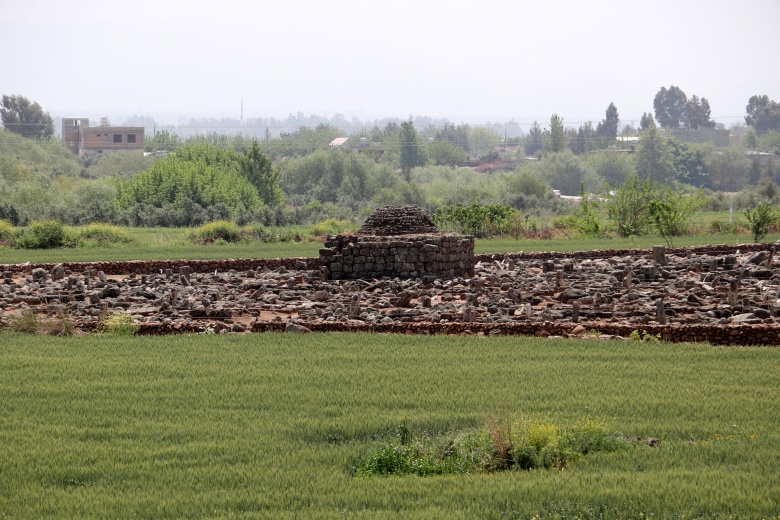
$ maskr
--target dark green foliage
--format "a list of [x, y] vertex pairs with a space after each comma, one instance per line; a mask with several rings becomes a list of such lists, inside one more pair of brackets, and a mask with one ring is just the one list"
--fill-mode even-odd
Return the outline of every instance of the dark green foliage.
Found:
[[33, 221], [27, 228], [22, 230], [16, 241], [16, 247], [23, 249], [48, 249], [60, 247], [65, 243], [65, 233], [64, 228], [61, 222], [54, 220], [48, 220], [46, 221]]
[[573, 154], [568, 148], [559, 153], [546, 153], [541, 161], [534, 163], [535, 170], [549, 182], [552, 188], [559, 190], [564, 195], [570, 195], [574, 196], [579, 194], [581, 183], [585, 184], [586, 189], [594, 191], [602, 185], [602, 181], [597, 177], [590, 167], [590, 163]]
[[650, 224], [654, 223], [659, 232], [671, 247], [671, 237], [679, 236], [685, 233], [691, 216], [705, 203], [702, 191], [689, 192], [682, 185], [676, 188], [646, 179], [641, 181], [637, 175], [631, 175], [616, 189], [607, 186], [608, 198], [606, 204], [608, 218], [614, 222], [619, 236], [624, 237], [641, 235], [647, 232]]
[[434, 141], [428, 145], [428, 153], [433, 164], [437, 165], [456, 166], [468, 159], [468, 154], [464, 148], [448, 141]]
[[597, 132], [598, 136], [613, 141], [617, 136], [618, 126], [620, 121], [617, 109], [613, 102], [610, 104], [606, 110], [605, 118], [597, 125]]
[[600, 235], [603, 231], [600, 221], [598, 207], [598, 201], [591, 199], [585, 191], [583, 182], [581, 183], [580, 194], [580, 204], [575, 214], [575, 219], [576, 225], [579, 231], [587, 235], [593, 236]]
[[767, 203], [762, 203], [752, 210], [746, 210], [744, 214], [750, 225], [753, 236], [754, 242], [758, 242], [765, 237], [769, 230], [769, 226], [776, 218], [773, 207]]
[[668, 201], [650, 200], [648, 206], [648, 210], [657, 228], [669, 247], [673, 247], [672, 237], [674, 236], [675, 213], [672, 204]]
[[422, 140], [418, 134], [411, 121], [404, 121], [401, 125], [398, 135], [398, 141], [400, 160], [400, 167], [407, 183], [410, 179], [410, 172], [412, 168], [424, 165], [426, 161]]
[[536, 120], [533, 124], [530, 128], [528, 137], [524, 142], [524, 147], [525, 155], [530, 156], [534, 156], [539, 152], [544, 150], [543, 130]]
[[15, 95], [2, 95], [2, 108], [0, 108], [0, 117], [5, 128], [10, 131], [28, 138], [39, 138], [52, 136], [54, 132], [53, 122], [51, 117], [48, 112], [44, 112], [41, 106], [36, 102], [32, 102], [23, 96]]
[[634, 170], [633, 154], [625, 153], [617, 153], [611, 150], [596, 150], [589, 154], [583, 159], [588, 168], [592, 170], [598, 176], [611, 185], [620, 185]]
[[684, 183], [699, 187], [710, 187], [711, 183], [710, 178], [705, 165], [705, 151], [700, 147], [691, 145], [684, 143], [673, 137], [666, 139], [671, 148], [673, 156], [674, 175], [677, 180]]
[[667, 90], [664, 86], [659, 90], [654, 99], [655, 118], [659, 125], [664, 128], [678, 128], [681, 121], [683, 121], [687, 100], [687, 95], [678, 87], [673, 85]]
[[703, 98], [699, 99], [695, 94], [687, 102], [685, 108], [685, 119], [686, 127], [690, 129], [697, 129], [701, 127], [710, 128], [715, 127], [715, 122], [710, 119], [711, 110], [707, 99]]
[[641, 116], [639, 130], [644, 131], [652, 126], [656, 126], [655, 121], [651, 113], [643, 113], [642, 118]]
[[570, 138], [569, 145], [572, 152], [579, 155], [589, 152], [596, 148], [597, 146], [601, 146], [604, 139], [599, 139], [596, 129], [593, 128], [592, 123], [588, 121], [579, 127], [575, 134]]
[[6, 202], [0, 204], [0, 220], [6, 220], [15, 226], [20, 223], [18, 212], [14, 206]]
[[567, 147], [567, 138], [564, 130], [563, 119], [556, 114], [553, 114], [550, 119], [550, 129], [543, 132], [544, 149], [545, 153], [555, 153], [564, 151]]
[[257, 140], [253, 140], [251, 147], [247, 149], [241, 161], [242, 172], [245, 178], [256, 187], [259, 197], [264, 204], [271, 206], [279, 204], [284, 201], [284, 195], [279, 184], [279, 173], [273, 167], [270, 160], [263, 154], [262, 154]]
[[753, 95], [749, 100], [746, 110], [747, 114], [745, 118], [746, 123], [754, 128], [757, 133], [762, 134], [770, 130], [780, 131], [780, 103], [770, 99], [767, 95]]
[[385, 165], [378, 165], [366, 155], [353, 153], [348, 154], [336, 149], [318, 150], [304, 157], [291, 160], [283, 164], [281, 182], [291, 203], [301, 206], [313, 202], [338, 204], [356, 211], [360, 205], [369, 202], [378, 190], [395, 186], [401, 180]]
[[452, 123], [445, 123], [444, 126], [437, 130], [435, 134], [435, 141], [445, 141], [463, 149], [468, 153], [470, 151], [468, 138], [470, 133], [471, 127], [467, 124], [456, 125]]
[[606, 187], [609, 195], [606, 205], [608, 218], [615, 223], [618, 235], [622, 237], [637, 236], [645, 233], [650, 223], [650, 219], [647, 209], [647, 205], [653, 186], [648, 178], [641, 182], [637, 174], [632, 174], [617, 188]]
[[[235, 151], [217, 148], [211, 145], [202, 144], [182, 146], [175, 153], [157, 161], [150, 169], [140, 173], [131, 179], [118, 186], [116, 202], [121, 212], [139, 206], [150, 206], [161, 209], [168, 205], [178, 208], [183, 208], [189, 204], [205, 208], [222, 205], [231, 210], [249, 210], [262, 204], [257, 188], [246, 178], [241, 157]], [[190, 217], [188, 224], [194, 223], [196, 219]]]
[[674, 157], [672, 149], [666, 138], [659, 129], [654, 126], [650, 126], [647, 130], [644, 130], [641, 134], [640, 142], [637, 148], [635, 156], [636, 171], [641, 175], [649, 178], [654, 181], [661, 182], [665, 182], [672, 179], [675, 173], [674, 164]]

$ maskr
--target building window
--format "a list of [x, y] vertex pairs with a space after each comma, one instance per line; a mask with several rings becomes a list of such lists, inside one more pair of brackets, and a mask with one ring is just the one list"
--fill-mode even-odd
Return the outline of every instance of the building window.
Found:
[[116, 143], [122, 143], [122, 135], [120, 134], [113, 134], [113, 142]]
[[127, 137], [127, 143], [130, 144], [135, 144], [136, 142], [136, 135], [134, 134], [128, 134]]

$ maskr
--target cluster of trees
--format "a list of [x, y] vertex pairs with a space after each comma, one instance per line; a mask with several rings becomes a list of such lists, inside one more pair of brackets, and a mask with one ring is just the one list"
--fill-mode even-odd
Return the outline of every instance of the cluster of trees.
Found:
[[[571, 211], [570, 206], [554, 195], [553, 188], [565, 195], [608, 192], [635, 177], [654, 185], [687, 186], [727, 192], [738, 191], [763, 179], [770, 184], [780, 183], [780, 161], [745, 153], [748, 149], [780, 152], [779, 105], [764, 95], [750, 98], [742, 141], [724, 148], [679, 142], [666, 130], [684, 125], [711, 126], [708, 100], [694, 96], [689, 99], [678, 87], [662, 88], [656, 97], [655, 119], [648, 112], [641, 120], [638, 143], [632, 150], [620, 149], [615, 137], [635, 130], [621, 125], [617, 107], [610, 102], [601, 121], [569, 128], [558, 114], [552, 114], [548, 128], [535, 123], [526, 134], [507, 140], [492, 127], [448, 123], [419, 127], [416, 121], [390, 121], [384, 126], [356, 130], [343, 148], [331, 147], [332, 140], [345, 135], [340, 128], [325, 121], [268, 139], [214, 133], [184, 138], [164, 130], [148, 135], [146, 145], [152, 155], [112, 153], [90, 158], [76, 158], [51, 133], [51, 118], [39, 105], [19, 96], [3, 96], [2, 118], [5, 129], [0, 130], [0, 218], [21, 224], [50, 217], [72, 225], [99, 221], [135, 225], [197, 225], [210, 220], [229, 218], [242, 223], [256, 220], [269, 225], [365, 215], [378, 206], [397, 203], [417, 204], [432, 212], [441, 207], [474, 208], [499, 204], [531, 214]], [[484, 174], [468, 162], [502, 163], [504, 170]], [[658, 199], [656, 215], [663, 216], [664, 200]]]
[[22, 96], [16, 95], [2, 95], [2, 106], [0, 109], [0, 117], [5, 128], [14, 133], [30, 138], [51, 137], [54, 132], [53, 121], [48, 112], [44, 112], [42, 108], [37, 102], [33, 102]]
[[682, 125], [689, 129], [696, 129], [700, 127], [714, 128], [717, 124], [710, 119], [711, 111], [708, 99], [694, 95], [689, 99], [679, 87], [673, 85], [668, 89], [662, 87], [656, 95], [654, 101], [655, 118], [662, 128], [678, 128]]

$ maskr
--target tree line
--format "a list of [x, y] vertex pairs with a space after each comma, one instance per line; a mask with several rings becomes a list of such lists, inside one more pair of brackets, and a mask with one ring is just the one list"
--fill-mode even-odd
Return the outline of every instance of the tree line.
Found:
[[[778, 104], [765, 96], [752, 96], [746, 109], [749, 126], [741, 129], [743, 139], [722, 149], [710, 144], [682, 143], [667, 131], [685, 125], [711, 126], [708, 101], [697, 96], [687, 97], [678, 87], [662, 88], [656, 97], [656, 117], [646, 112], [639, 126], [639, 143], [628, 145], [615, 140], [622, 132], [617, 107], [610, 103], [601, 122], [566, 128], [563, 118], [553, 113], [546, 128], [535, 122], [527, 134], [507, 140], [490, 127], [448, 123], [418, 128], [412, 120], [357, 131], [338, 149], [330, 144], [345, 133], [328, 122], [301, 128], [266, 141], [245, 136], [215, 133], [184, 138], [163, 130], [147, 137], [148, 156], [118, 152], [80, 159], [72, 154], [46, 130], [52, 123], [39, 104], [14, 96], [3, 96], [3, 129], [0, 133], [0, 218], [19, 224], [50, 217], [72, 225], [98, 221], [127, 225], [190, 226], [217, 219], [232, 219], [241, 223], [259, 221], [267, 225], [312, 222], [325, 218], [361, 218], [380, 205], [400, 203], [417, 204], [434, 213], [438, 207], [503, 204], [529, 215], [572, 211], [552, 190], [568, 195], [585, 193], [605, 194], [634, 176], [652, 183], [690, 186], [716, 192], [735, 192], [761, 182], [780, 183], [780, 160], [745, 152], [757, 149], [780, 155], [780, 133], [774, 128]], [[723, 196], [712, 193], [713, 204], [723, 204]], [[37, 135], [26, 135], [21, 131], [37, 127]]]

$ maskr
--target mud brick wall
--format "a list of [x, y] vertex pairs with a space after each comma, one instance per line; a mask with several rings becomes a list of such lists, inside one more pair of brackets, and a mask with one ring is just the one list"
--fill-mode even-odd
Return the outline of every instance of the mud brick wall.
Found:
[[427, 276], [446, 278], [472, 276], [474, 272], [474, 237], [457, 235], [421, 235], [367, 236], [329, 235], [320, 253], [321, 272], [327, 280], [370, 279], [385, 277], [416, 278]]

